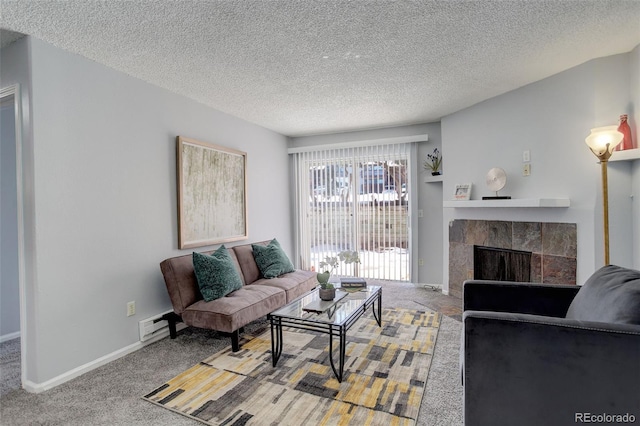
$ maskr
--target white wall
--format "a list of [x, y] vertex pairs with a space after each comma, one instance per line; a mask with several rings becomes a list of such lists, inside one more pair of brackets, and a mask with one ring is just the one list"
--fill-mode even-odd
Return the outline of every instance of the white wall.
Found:
[[[191, 252], [177, 250], [177, 223], [175, 137], [181, 135], [245, 151], [248, 155], [248, 207], [249, 240], [240, 243], [278, 237], [288, 252], [291, 246], [286, 137], [207, 107], [32, 38], [28, 38], [29, 50], [20, 52], [30, 60], [32, 79], [30, 87], [32, 105], [30, 121], [33, 127], [27, 136], [26, 180], [33, 180], [33, 190], [25, 194], [26, 232], [31, 248], [27, 291], [30, 295], [27, 321], [35, 336], [28, 347], [27, 380], [37, 387], [70, 371], [138, 342], [138, 321], [171, 308], [158, 263], [166, 258]], [[136, 316], [126, 317], [127, 301], [136, 301]]]
[[[418, 228], [412, 231], [415, 247], [412, 255], [414, 270], [417, 270], [417, 276], [412, 276], [412, 282], [438, 284], [442, 283], [442, 229], [440, 225], [442, 221], [442, 184], [424, 184], [423, 162], [426, 158], [426, 154], [432, 152], [434, 147], [441, 148], [440, 123], [431, 123], [417, 125], [375, 129], [362, 131], [329, 134], [292, 138], [289, 143], [290, 147], [301, 147], [351, 142], [370, 141], [428, 134], [428, 141], [424, 143], [419, 143], [414, 165], [420, 174], [416, 178], [416, 187], [411, 190], [418, 196], [409, 199], [418, 203], [414, 211], [423, 210], [423, 218], [414, 218]], [[418, 266], [416, 261], [421, 258], [425, 261], [423, 266]]]
[[[594, 60], [564, 72], [481, 103], [443, 118], [442, 122], [443, 158], [455, 158], [456, 162], [447, 162], [444, 184], [444, 199], [451, 199], [455, 184], [470, 182], [474, 185], [472, 199], [480, 199], [485, 195], [492, 195], [486, 187], [485, 176], [491, 167], [501, 167], [506, 171], [508, 178], [507, 185], [501, 193], [516, 198], [571, 198], [571, 208], [565, 209], [444, 209], [443, 235], [444, 257], [444, 280], [448, 285], [448, 226], [450, 221], [457, 218], [560, 222], [577, 222], [578, 238], [577, 281], [582, 282], [603, 264], [601, 228], [600, 170], [595, 158], [583, 142], [592, 127], [617, 124], [619, 114], [631, 112], [634, 108], [629, 89], [631, 77], [628, 53]], [[610, 187], [615, 188], [610, 199], [612, 216], [617, 222], [611, 234], [612, 247], [611, 254], [612, 263], [631, 266], [632, 237], [630, 231], [632, 224], [628, 196], [631, 183], [629, 163], [615, 166], [610, 175]], [[531, 176], [523, 177], [521, 173], [523, 150], [531, 150]]]

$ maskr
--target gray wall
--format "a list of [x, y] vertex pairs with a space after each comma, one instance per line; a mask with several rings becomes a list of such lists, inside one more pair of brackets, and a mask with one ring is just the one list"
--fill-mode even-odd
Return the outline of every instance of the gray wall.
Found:
[[[418, 276], [412, 276], [413, 283], [423, 283], [438, 284], [442, 282], [442, 183], [428, 184], [424, 183], [423, 162], [426, 158], [426, 154], [432, 152], [434, 147], [441, 148], [440, 123], [431, 123], [419, 125], [406, 126], [360, 131], [291, 138], [289, 142], [290, 147], [302, 147], [351, 142], [357, 142], [428, 134], [428, 142], [418, 144], [417, 157], [415, 161], [415, 166], [419, 173], [416, 180], [416, 187], [411, 190], [417, 195], [409, 200], [418, 202], [415, 211], [423, 210], [423, 218], [415, 218], [417, 229], [412, 230], [414, 249], [412, 254], [413, 270], [417, 270]], [[425, 261], [423, 266], [418, 266], [417, 260], [421, 258]]]
[[[640, 131], [637, 130], [640, 125], [640, 44], [629, 54], [630, 78], [629, 91], [631, 95], [631, 102], [629, 106], [631, 125], [633, 139], [636, 147], [640, 149]], [[632, 212], [633, 228], [633, 260], [634, 268], [640, 270], [640, 160], [637, 160], [632, 163], [632, 194], [633, 208]]]
[[640, 161], [635, 160], [632, 165], [632, 195], [633, 207], [632, 211], [633, 225], [632, 235], [633, 241], [633, 268], [640, 270]]
[[[30, 116], [24, 119], [32, 126], [25, 138], [29, 154], [25, 159], [25, 181], [33, 180], [32, 188], [25, 195], [25, 236], [30, 248], [26, 287], [29, 295], [27, 322], [33, 339], [27, 347], [27, 380], [40, 384], [138, 342], [138, 321], [171, 309], [158, 264], [164, 258], [192, 252], [177, 250], [177, 223], [175, 137], [181, 135], [245, 151], [248, 155], [248, 206], [249, 242], [277, 237], [288, 252], [291, 246], [286, 137], [230, 116], [32, 38], [28, 38], [28, 48], [17, 52], [20, 60], [28, 60], [32, 76]], [[136, 301], [136, 316], [126, 317], [127, 301]], [[265, 214], [265, 197], [268, 201], [269, 214]]]
[[[436, 147], [442, 152], [441, 123], [433, 123], [428, 125], [429, 142], [424, 144], [420, 144], [418, 148], [417, 168], [420, 172], [418, 179], [418, 209], [422, 210], [424, 216], [418, 218], [418, 258], [424, 260], [424, 266], [418, 266], [419, 273], [417, 282], [429, 284], [443, 284], [443, 272], [442, 268], [443, 256], [442, 244], [443, 232], [442, 226], [443, 216], [442, 202], [443, 196], [443, 186], [442, 182], [425, 183], [424, 178], [431, 175], [430, 171], [424, 170], [423, 162], [427, 159], [427, 154], [431, 154]], [[443, 177], [447, 172], [447, 164], [451, 159], [443, 157], [442, 168]]]
[[18, 237], [17, 212], [16, 161], [16, 138], [14, 96], [7, 96], [0, 105], [0, 228], [0, 342], [16, 336], [20, 329], [20, 313], [18, 275]]
[[[623, 113], [633, 114], [638, 108], [630, 92], [631, 81], [639, 78], [636, 67], [634, 71], [630, 64], [631, 53], [591, 61], [564, 72], [481, 103], [443, 118], [442, 122], [443, 158], [455, 158], [455, 162], [447, 162], [444, 183], [444, 199], [450, 199], [456, 184], [470, 182], [474, 184], [472, 198], [479, 199], [484, 195], [491, 195], [485, 184], [486, 172], [493, 167], [504, 168], [508, 176], [507, 187], [500, 193], [515, 198], [571, 198], [571, 207], [567, 209], [505, 209], [487, 208], [465, 209], [444, 209], [443, 235], [444, 259], [443, 265], [445, 284], [448, 280], [448, 223], [458, 218], [578, 223], [578, 283], [583, 282], [603, 263], [600, 166], [583, 141], [592, 127], [617, 124], [619, 115]], [[632, 190], [632, 163], [611, 163], [609, 176], [611, 219], [611, 261], [624, 266], [633, 266], [632, 211], [637, 205], [633, 207], [629, 197]], [[531, 176], [523, 177], [521, 173], [523, 150], [531, 151]], [[634, 165], [637, 185], [637, 159]]]

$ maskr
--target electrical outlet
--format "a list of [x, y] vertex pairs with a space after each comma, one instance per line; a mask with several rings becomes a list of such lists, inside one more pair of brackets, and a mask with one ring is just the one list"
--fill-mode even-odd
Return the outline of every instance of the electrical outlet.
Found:
[[131, 316], [135, 315], [135, 301], [131, 301], [127, 303], [127, 316]]
[[422, 209], [419, 209], [418, 212], [418, 217], [421, 218], [424, 216], [424, 213]]
[[523, 159], [522, 161], [526, 163], [526, 162], [530, 162], [530, 152], [529, 150], [525, 150], [524, 152], [523, 150]]
[[420, 258], [418, 261], [418, 265], [420, 266], [424, 266], [424, 259]]
[[530, 176], [531, 172], [531, 167], [529, 163], [527, 163], [523, 165], [522, 174], [524, 176]]

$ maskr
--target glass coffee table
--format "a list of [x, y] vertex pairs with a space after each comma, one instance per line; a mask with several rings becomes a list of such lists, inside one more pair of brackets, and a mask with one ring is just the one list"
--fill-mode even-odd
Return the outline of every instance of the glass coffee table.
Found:
[[[333, 302], [324, 302], [319, 300], [318, 289], [316, 289], [268, 315], [271, 328], [272, 363], [275, 368], [282, 353], [283, 343], [283, 327], [288, 327], [319, 332], [329, 335], [329, 358], [331, 366], [338, 382], [342, 381], [344, 368], [346, 345], [346, 333], [366, 311], [370, 307], [379, 326], [381, 326], [381, 286], [369, 286], [357, 291], [336, 289], [336, 297]], [[337, 369], [334, 363], [333, 356], [334, 337], [338, 338], [339, 359]]]

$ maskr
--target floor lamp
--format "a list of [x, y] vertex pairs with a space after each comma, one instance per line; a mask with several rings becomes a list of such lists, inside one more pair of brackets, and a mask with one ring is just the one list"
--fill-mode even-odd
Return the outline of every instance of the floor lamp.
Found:
[[590, 135], [585, 140], [590, 149], [600, 161], [601, 167], [602, 183], [603, 205], [604, 252], [605, 265], [610, 265], [609, 250], [608, 194], [607, 163], [614, 149], [623, 139], [623, 134], [617, 131], [617, 126], [608, 126], [591, 129]]

